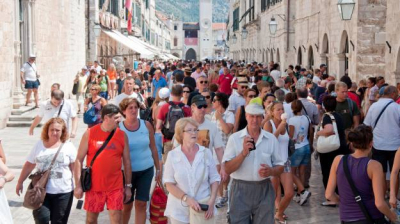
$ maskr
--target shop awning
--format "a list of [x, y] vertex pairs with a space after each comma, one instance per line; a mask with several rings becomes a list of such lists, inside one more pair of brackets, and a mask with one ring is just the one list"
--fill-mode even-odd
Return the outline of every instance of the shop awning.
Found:
[[161, 54], [160, 50], [153, 46], [148, 43], [145, 42], [138, 38], [133, 36], [129, 36], [129, 39], [136, 43], [137, 44], [141, 46], [147, 50], [153, 53], [154, 56], [159, 56]]
[[121, 33], [117, 31], [113, 30], [112, 31], [106, 30], [103, 29], [102, 31], [110, 37], [116, 41], [120, 43], [130, 49], [138, 53], [139, 53], [141, 58], [149, 59], [153, 59], [155, 55], [152, 51], [149, 50], [144, 46], [132, 40]]

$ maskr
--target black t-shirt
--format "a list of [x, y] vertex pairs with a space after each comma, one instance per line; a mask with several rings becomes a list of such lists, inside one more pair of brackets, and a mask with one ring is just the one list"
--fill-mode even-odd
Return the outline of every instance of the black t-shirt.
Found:
[[[347, 144], [345, 136], [345, 129], [342, 117], [337, 113], [335, 112], [331, 112], [331, 113], [334, 117], [336, 121], [336, 124], [339, 136], [340, 144], [340, 149], [339, 147], [340, 154], [349, 154], [349, 150]], [[323, 127], [328, 124], [332, 124], [332, 121], [329, 115], [325, 114], [323, 116], [322, 128]]]
[[145, 71], [143, 74], [144, 80], [148, 81], [149, 77], [149, 72]]
[[187, 76], [189, 77], [184, 77], [183, 83], [186, 85], [191, 86], [192, 89], [195, 89], [196, 87], [196, 80], [194, 78]]

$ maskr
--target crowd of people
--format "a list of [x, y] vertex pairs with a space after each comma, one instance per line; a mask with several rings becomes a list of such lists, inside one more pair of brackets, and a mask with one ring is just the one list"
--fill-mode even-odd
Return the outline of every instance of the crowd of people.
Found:
[[[96, 60], [91, 67], [84, 67], [75, 77], [77, 109], [66, 99], [59, 85], [52, 86], [51, 99], [38, 104], [39, 112], [30, 129], [30, 135], [40, 122], [44, 123], [40, 139], [33, 147], [23, 167], [16, 189], [18, 196], [23, 190], [23, 183], [34, 169], [41, 171], [47, 170], [54, 155], [58, 155], [47, 185], [47, 194], [41, 207], [32, 212], [36, 223], [67, 223], [73, 198], [84, 199], [84, 208], [87, 212], [86, 223], [97, 223], [98, 215], [107, 207], [111, 223], [129, 223], [132, 208], [135, 207], [135, 223], [146, 223], [148, 202], [155, 182], [166, 187], [168, 198], [165, 213], [171, 224], [192, 223], [215, 223], [215, 216], [219, 208], [227, 206], [227, 221], [232, 224], [289, 223], [294, 215], [285, 212], [291, 203], [306, 204], [310, 199], [311, 162], [319, 160], [322, 177], [326, 200], [320, 202], [322, 206], [339, 207], [341, 223], [385, 223], [397, 220], [398, 192], [398, 176], [400, 168], [400, 102], [399, 95], [400, 85], [394, 86], [387, 84], [382, 76], [353, 81], [347, 74], [338, 80], [336, 76], [329, 73], [325, 63], [316, 69], [308, 70], [297, 65], [284, 68], [273, 62], [267, 64], [226, 61], [180, 61], [162, 62], [141, 60], [120, 69], [111, 63], [106, 71]], [[78, 114], [83, 114], [83, 119], [88, 128], [82, 137], [78, 149], [67, 139], [76, 137]], [[5, 155], [0, 152], [0, 188], [14, 178], [5, 165]], [[85, 164], [92, 169], [92, 186], [88, 191], [81, 183], [81, 171]], [[34, 73], [33, 66], [25, 65], [21, 72], [21, 79], [28, 70]], [[25, 87], [35, 86], [26, 77]], [[35, 62], [30, 58], [29, 65]], [[389, 199], [390, 205], [384, 200]]]

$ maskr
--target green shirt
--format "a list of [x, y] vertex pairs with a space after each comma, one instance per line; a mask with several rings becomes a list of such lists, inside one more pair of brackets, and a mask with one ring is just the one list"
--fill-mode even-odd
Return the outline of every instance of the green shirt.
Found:
[[360, 114], [360, 112], [355, 102], [349, 99], [344, 100], [346, 101], [340, 102], [337, 101], [336, 109], [335, 111], [340, 114], [343, 120], [344, 128], [345, 130], [351, 128], [353, 124], [353, 116], [361, 115]]
[[99, 85], [101, 88], [101, 92], [107, 92], [107, 86], [108, 88], [107, 83], [107, 77], [105, 77], [100, 81]]

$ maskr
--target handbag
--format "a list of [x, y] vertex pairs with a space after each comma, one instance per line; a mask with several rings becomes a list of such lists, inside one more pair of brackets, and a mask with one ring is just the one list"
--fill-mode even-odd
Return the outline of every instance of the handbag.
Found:
[[93, 106], [91, 107], [84, 113], [83, 118], [85, 124], [94, 124], [97, 120], [98, 119], [96, 113], [95, 109], [95, 105], [94, 104], [98, 102], [97, 101], [93, 103]]
[[76, 83], [74, 83], [72, 90], [72, 94], [75, 95], [79, 92], [78, 91], [79, 81]]
[[[330, 113], [326, 113], [326, 115], [330, 116], [334, 130], [334, 135], [326, 136], [319, 136], [317, 139], [317, 148], [316, 150], [320, 153], [328, 153], [336, 150], [339, 149], [340, 145], [340, 141], [336, 122], [334, 116]], [[322, 119], [321, 122], [319, 125], [319, 129], [323, 128], [322, 127]]]
[[168, 223], [168, 219], [164, 214], [166, 208], [167, 202], [167, 196], [163, 187], [157, 182], [156, 186], [151, 197], [150, 206], [150, 222], [153, 224], [166, 224]]
[[56, 159], [64, 144], [61, 144], [54, 157], [48, 169], [44, 171], [35, 173], [30, 175], [28, 179], [31, 179], [31, 183], [29, 184], [28, 188], [24, 197], [23, 206], [26, 208], [30, 209], [35, 210], [41, 207], [44, 201], [46, 194], [46, 186], [50, 175], [51, 169], [52, 169]]
[[[215, 224], [216, 220], [215, 219], [215, 215], [214, 215], [209, 219], [206, 220], [205, 217], [204, 211], [197, 212], [191, 208], [190, 208], [189, 212], [190, 224]], [[204, 150], [204, 167], [200, 180], [196, 186], [195, 191], [194, 197], [196, 196], [199, 190], [201, 184], [204, 179], [206, 168], [206, 151], [207, 149]], [[198, 201], [198, 203], [203, 204], [201, 203], [206, 204], [210, 198], [210, 196], [207, 197]], [[211, 208], [209, 209], [213, 209], [215, 208]]]
[[390, 223], [383, 218], [384, 219], [373, 220], [368, 211], [366, 207], [363, 202], [362, 198], [358, 190], [355, 185], [350, 173], [348, 165], [348, 160], [347, 160], [349, 155], [345, 155], [341, 158], [343, 159], [342, 164], [343, 162], [343, 167], [346, 178], [353, 192], [355, 201], [356, 201], [360, 208], [366, 219], [366, 223], [371, 224], [381, 224]]
[[91, 181], [92, 171], [92, 167], [95, 160], [98, 156], [105, 148], [106, 146], [113, 136], [115, 132], [115, 128], [109, 135], [106, 140], [96, 153], [92, 160], [89, 167], [86, 167], [82, 168], [81, 173], [80, 179], [81, 185], [83, 192], [86, 192], [90, 190], [92, 185], [92, 179]]

